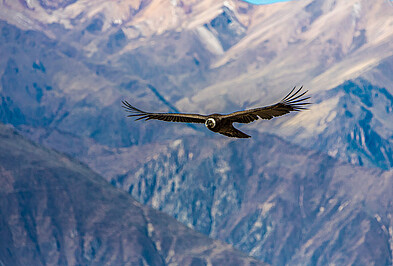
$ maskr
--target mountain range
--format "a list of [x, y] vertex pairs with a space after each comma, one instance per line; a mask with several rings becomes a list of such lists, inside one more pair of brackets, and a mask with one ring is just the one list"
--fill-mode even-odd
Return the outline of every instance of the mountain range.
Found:
[[[264, 6], [255, 6], [239, 1], [153, 1], [120, 1], [116, 4], [105, 1], [81, 1], [55, 1], [50, 5], [40, 1], [4, 1], [0, 15], [2, 19], [1, 80], [2, 112], [3, 122], [21, 126], [31, 138], [84, 160], [84, 152], [95, 143], [111, 148], [116, 147], [129, 147], [173, 134], [199, 134], [192, 128], [163, 129], [155, 126], [147, 135], [145, 126], [131, 124], [122, 119], [120, 101], [126, 98], [136, 105], [153, 111], [224, 112], [270, 104], [278, 100], [294, 85], [305, 85], [316, 101], [309, 112], [290, 118], [292, 123], [289, 129], [286, 119], [276, 120], [250, 126], [260, 131], [267, 130], [305, 147], [312, 147], [345, 161], [369, 167], [391, 168], [393, 128], [390, 119], [383, 119], [392, 113], [392, 10], [390, 2], [381, 0], [374, 2], [353, 0], [340, 3], [324, 0], [290, 2]], [[342, 90], [348, 82], [356, 90], [365, 90], [360, 96], [352, 93], [352, 89]], [[384, 91], [378, 99], [366, 87]], [[80, 145], [57, 145], [71, 138]], [[359, 117], [347, 117], [342, 114], [359, 113]], [[371, 99], [368, 105], [361, 101], [366, 97]], [[358, 141], [367, 137], [372, 143]], [[23, 99], [31, 99], [27, 105]]]
[[[330, 264], [371, 265], [390, 265], [392, 260], [392, 206], [393, 172], [353, 166], [339, 161], [329, 156], [291, 144], [273, 135], [263, 133], [249, 141], [229, 140], [221, 143], [214, 139], [204, 139], [205, 145], [200, 145], [201, 140], [194, 137], [178, 139], [154, 148], [147, 161], [131, 168], [129, 172], [119, 175], [112, 183], [128, 192], [140, 201], [172, 215], [178, 220], [199, 231], [214, 238], [223, 240], [246, 252], [253, 256], [273, 265], [323, 265]], [[125, 159], [117, 164], [127, 163]]]
[[[85, 0], [59, 1], [5, 1], [0, 4], [0, 118], [3, 123], [11, 124], [22, 134], [32, 140], [81, 160], [114, 185], [127, 191], [139, 201], [169, 214], [189, 226], [207, 235], [225, 241], [262, 260], [275, 265], [290, 264], [392, 264], [391, 201], [389, 194], [393, 153], [393, 7], [389, 1], [352, 0], [348, 1], [318, 0], [293, 1], [263, 6], [255, 6], [241, 1], [177, 0], [89, 1]], [[120, 100], [127, 100], [138, 108], [159, 112], [174, 112], [223, 113], [271, 104], [279, 100], [295, 85], [309, 89], [313, 104], [309, 110], [277, 119], [240, 126], [242, 131], [251, 132], [253, 138], [248, 142], [232, 140], [217, 136], [200, 126], [172, 124], [157, 121], [135, 122], [126, 118]], [[374, 251], [366, 246], [382, 245]]]
[[57, 152], [43, 148], [25, 139], [12, 129], [0, 124], [0, 169], [1, 185], [0, 222], [1, 226], [0, 261], [2, 265], [182, 265], [261, 265], [263, 264], [233, 249], [230, 245], [212, 240], [186, 227], [167, 215], [140, 204], [126, 193], [116, 189], [86, 166], [71, 158]]

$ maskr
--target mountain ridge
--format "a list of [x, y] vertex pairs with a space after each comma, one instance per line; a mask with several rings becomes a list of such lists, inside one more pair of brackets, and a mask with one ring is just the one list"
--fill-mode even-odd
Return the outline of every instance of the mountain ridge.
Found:
[[[390, 254], [391, 246], [387, 244], [391, 236], [388, 229], [392, 225], [389, 214], [391, 198], [389, 191], [392, 186], [392, 172], [352, 166], [320, 153], [293, 145], [273, 135], [256, 133], [250, 141], [219, 141], [215, 138], [205, 140], [207, 145], [201, 146], [196, 138], [188, 138], [174, 141], [162, 150], [155, 149], [155, 154], [142, 163], [134, 165], [130, 172], [118, 174], [117, 178], [111, 182], [127, 191], [140, 201], [172, 215], [178, 220], [203, 233], [233, 244], [238, 248], [274, 265], [304, 264], [345, 263], [355, 260], [362, 264], [376, 263], [381, 264], [391, 260]], [[376, 249], [384, 251], [378, 255], [362, 249], [374, 241], [382, 244]], [[340, 240], [339, 235], [348, 235], [345, 241]], [[372, 224], [373, 227], [358, 227], [362, 224]], [[336, 228], [333, 235], [328, 228]], [[357, 248], [351, 248], [354, 243], [358, 243]], [[127, 158], [132, 161], [132, 153]], [[367, 240], [362, 240], [362, 236], [367, 236]]]
[[[56, 10], [43, 8], [39, 1], [31, 1], [38, 8], [27, 10], [16, 1], [0, 2], [0, 79], [1, 121], [12, 124], [28, 138], [78, 158], [117, 185], [130, 192], [141, 201], [163, 210], [204, 233], [213, 235], [259, 257], [277, 264], [296, 263], [322, 264], [332, 261], [338, 264], [357, 262], [385, 264], [391, 260], [390, 227], [390, 195], [380, 185], [390, 186], [393, 126], [390, 118], [393, 105], [392, 65], [393, 7], [387, 2], [315, 0], [295, 1], [276, 5], [255, 7], [239, 1], [148, 1], [90, 2], [80, 0]], [[253, 136], [249, 142], [237, 142], [214, 135], [200, 125], [164, 124], [160, 121], [136, 122], [126, 118], [121, 106], [121, 100], [127, 100], [139, 108], [155, 112], [179, 111], [202, 113], [224, 113], [272, 104], [280, 100], [294, 85], [307, 87], [314, 103], [309, 110], [267, 121], [260, 121], [240, 127]], [[259, 191], [254, 197], [260, 201], [258, 207], [244, 198], [246, 188]], [[183, 202], [175, 202], [171, 195], [172, 185], [184, 198]], [[380, 245], [378, 255], [364, 249], [366, 245]], [[229, 215], [226, 223], [220, 211]], [[231, 194], [219, 192], [224, 186]], [[258, 148], [265, 152], [266, 159], [259, 153]], [[228, 200], [220, 198], [220, 194], [228, 195]], [[271, 195], [272, 199], [265, 199], [260, 195]], [[339, 250], [352, 254], [346, 257]], [[274, 236], [281, 241], [273, 244]], [[352, 174], [360, 179], [358, 185]]]
[[82, 164], [70, 158], [48, 149], [44, 149], [33, 143], [27, 141], [14, 131], [0, 124], [0, 142], [2, 147], [0, 157], [1, 195], [3, 199], [0, 207], [2, 228], [0, 246], [0, 262], [8, 264], [66, 265], [73, 264], [83, 264], [96, 265], [106, 263], [125, 264], [130, 263], [154, 265], [180, 264], [187, 265], [201, 265], [205, 263], [239, 265], [237, 264], [259, 265], [263, 264], [232, 249], [229, 245], [214, 241], [181, 225], [172, 218], [142, 205], [123, 192], [112, 187], [102, 178]]

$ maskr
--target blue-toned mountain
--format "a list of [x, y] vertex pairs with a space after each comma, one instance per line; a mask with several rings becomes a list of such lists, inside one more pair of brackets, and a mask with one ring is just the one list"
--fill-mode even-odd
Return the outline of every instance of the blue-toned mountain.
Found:
[[[320, 150], [326, 152], [330, 155], [355, 164], [384, 169], [389, 169], [393, 167], [393, 120], [389, 118], [393, 115], [393, 96], [386, 87], [379, 87], [362, 78], [346, 81], [341, 85], [313, 97], [314, 105], [313, 110], [319, 110], [319, 112], [305, 112], [298, 115], [296, 119], [270, 124], [274, 129], [270, 128], [271, 132], [277, 132], [277, 134], [285, 134], [287, 138], [293, 138], [293, 141], [303, 146]], [[281, 132], [282, 128], [287, 128], [286, 132]]]
[[387, 265], [391, 263], [391, 233], [392, 219], [391, 215], [393, 198], [390, 192], [393, 188], [393, 173], [353, 166], [317, 152], [297, 146], [269, 134], [254, 132], [251, 141], [237, 141], [233, 140], [221, 141], [217, 138], [184, 138], [154, 146], [140, 147], [144, 152], [145, 162], [138, 162], [138, 156], [143, 153], [137, 150], [116, 157], [108, 155], [105, 160], [96, 162], [98, 168], [109, 162], [107, 168], [133, 162], [131, 170], [125, 174], [119, 171], [110, 173], [115, 176], [111, 183], [127, 191], [141, 202], [170, 214], [178, 220], [207, 235], [223, 240], [256, 257], [273, 265], [324, 265], [329, 263], [344, 264], [354, 263], [364, 265], [374, 264]]
[[[366, 135], [368, 144], [354, 148], [350, 137], [343, 136], [332, 141], [332, 132], [346, 132], [363, 118], [356, 116], [350, 119], [340, 116], [340, 122], [324, 126], [333, 116], [332, 111], [342, 113], [355, 111], [357, 102], [353, 101], [344, 107], [336, 105], [332, 99], [320, 97], [326, 91], [351, 84], [356, 88], [356, 78], [362, 78], [369, 88], [385, 89], [388, 94], [393, 93], [391, 76], [393, 8], [387, 1], [380, 0], [376, 2], [362, 1], [333, 2], [320, 0], [282, 3], [270, 6], [253, 6], [241, 1], [122, 1], [109, 4], [105, 0], [93, 2], [81, 0], [57, 2], [64, 7], [56, 9], [47, 7], [38, 1], [2, 1], [0, 15], [2, 19], [0, 62], [1, 83], [0, 94], [2, 102], [0, 116], [5, 123], [11, 123], [35, 140], [85, 160], [87, 151], [95, 145], [109, 148], [126, 147], [179, 136], [201, 134], [190, 127], [162, 127], [157, 124], [128, 124], [123, 118], [119, 102], [126, 98], [138, 107], [155, 111], [178, 111], [206, 113], [224, 112], [270, 104], [280, 99], [292, 86], [304, 84], [315, 98], [329, 106], [313, 105], [309, 113], [316, 114], [290, 117], [302, 134], [302, 139], [288, 137], [295, 127], [289, 127], [285, 119], [249, 126], [262, 131], [269, 130], [289, 140], [308, 147], [314, 147], [335, 157], [357, 164], [390, 169], [389, 153], [393, 132], [386, 122], [377, 134]], [[385, 117], [373, 113], [377, 108], [372, 109], [372, 123], [377, 124], [382, 120], [388, 121], [389, 113], [385, 112]], [[379, 147], [380, 155], [368, 154], [371, 146]]]
[[0, 262], [4, 265], [99, 265], [107, 264], [116, 265], [204, 265], [208, 264], [219, 265], [261, 265], [263, 264], [235, 250], [229, 245], [213, 240], [193, 231], [166, 215], [150, 208], [143, 206], [127, 194], [114, 188], [101, 177], [82, 164], [55, 151], [46, 149], [26, 140], [14, 131], [0, 124], [0, 194], [2, 199], [0, 205], [0, 240]]
[[[77, 157], [112, 182], [133, 194], [140, 201], [161, 209], [202, 232], [226, 241], [274, 264], [296, 263], [323, 264], [329, 263], [391, 264], [391, 205], [390, 190], [393, 128], [391, 122], [393, 83], [393, 9], [388, 1], [351, 0], [347, 1], [314, 0], [294, 1], [268, 6], [253, 6], [241, 1], [196, 0], [190, 1], [111, 1], [101, 0], [56, 1], [51, 8], [38, 1], [5, 1], [0, 2], [0, 77], [1, 121], [14, 125], [19, 132], [40, 143]], [[279, 100], [295, 85], [303, 85], [309, 89], [314, 103], [309, 110], [268, 121], [260, 121], [240, 127], [254, 137], [248, 142], [238, 142], [211, 134], [201, 125], [194, 126], [153, 121], [135, 122], [126, 119], [120, 102], [125, 99], [143, 110], [209, 113], [222, 113], [270, 104]], [[377, 250], [365, 247], [379, 245]], [[355, 165], [363, 165], [374, 169], [361, 168]]]

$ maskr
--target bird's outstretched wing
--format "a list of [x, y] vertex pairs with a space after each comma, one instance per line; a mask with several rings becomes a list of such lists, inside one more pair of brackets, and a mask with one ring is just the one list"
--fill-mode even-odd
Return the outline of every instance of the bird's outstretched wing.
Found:
[[129, 111], [131, 114], [127, 116], [129, 117], [137, 117], [136, 121], [137, 120], [141, 120], [143, 119], [148, 120], [153, 119], [171, 122], [175, 122], [196, 123], [204, 123], [207, 118], [206, 116], [197, 114], [193, 114], [173, 113], [152, 113], [146, 112], [136, 108], [130, 104], [126, 101], [122, 101], [123, 105], [123, 109], [124, 107], [128, 113]]
[[311, 97], [303, 97], [308, 91], [301, 92], [303, 86], [298, 89], [297, 91], [295, 86], [279, 103], [272, 105], [264, 107], [235, 112], [230, 114], [224, 115], [221, 119], [228, 119], [233, 122], [244, 123], [249, 123], [254, 121], [260, 118], [263, 119], [269, 119], [286, 114], [292, 111], [299, 111], [307, 108], [304, 106], [311, 103], [304, 102]]

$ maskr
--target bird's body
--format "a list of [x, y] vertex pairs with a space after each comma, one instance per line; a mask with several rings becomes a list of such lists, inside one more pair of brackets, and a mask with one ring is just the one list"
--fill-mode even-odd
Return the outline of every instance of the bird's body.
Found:
[[263, 119], [269, 119], [286, 114], [292, 111], [299, 111], [307, 108], [303, 107], [310, 103], [304, 102], [311, 97], [300, 98], [308, 92], [306, 91], [299, 94], [302, 89], [302, 87], [296, 91], [294, 87], [290, 93], [279, 102], [279, 103], [269, 106], [241, 111], [236, 112], [224, 115], [218, 114], [203, 115], [197, 114], [169, 113], [151, 113], [140, 110], [134, 107], [126, 101], [123, 101], [123, 106], [127, 111], [133, 113], [128, 116], [131, 117], [139, 117], [135, 120], [143, 119], [148, 120], [153, 119], [174, 122], [199, 123], [205, 123], [206, 127], [211, 131], [225, 135], [229, 137], [242, 138], [249, 138], [250, 136], [233, 127], [233, 122], [242, 123], [250, 123], [260, 118]]
[[223, 115], [217, 114], [210, 114], [212, 115], [208, 115], [208, 117], [205, 123], [206, 127], [210, 130], [214, 132], [222, 134], [230, 137], [243, 138], [249, 138], [250, 136], [240, 131], [233, 127], [232, 122], [228, 119], [222, 119]]

